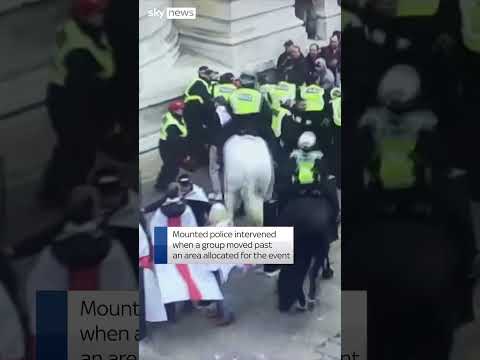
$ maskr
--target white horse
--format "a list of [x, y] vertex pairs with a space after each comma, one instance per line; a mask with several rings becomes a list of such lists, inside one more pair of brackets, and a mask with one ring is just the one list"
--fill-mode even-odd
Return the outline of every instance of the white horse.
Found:
[[234, 135], [225, 143], [224, 150], [224, 176], [225, 204], [232, 219], [239, 208], [243, 204], [246, 216], [246, 225], [251, 226], [263, 226], [263, 202], [271, 199], [273, 190], [274, 178], [273, 160], [266, 143], [262, 138], [249, 135]]

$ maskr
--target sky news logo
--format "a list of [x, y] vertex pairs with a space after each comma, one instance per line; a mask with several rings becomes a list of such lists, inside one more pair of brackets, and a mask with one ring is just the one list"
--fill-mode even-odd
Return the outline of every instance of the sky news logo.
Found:
[[148, 11], [148, 16], [153, 17], [158, 17], [162, 18], [166, 17], [168, 19], [196, 19], [196, 8], [178, 7], [170, 7], [166, 8], [153, 8]]

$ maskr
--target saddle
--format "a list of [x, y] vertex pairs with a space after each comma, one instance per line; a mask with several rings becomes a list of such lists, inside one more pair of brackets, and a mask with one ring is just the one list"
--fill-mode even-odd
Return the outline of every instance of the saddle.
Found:
[[310, 186], [306, 186], [304, 187], [300, 187], [297, 192], [298, 196], [303, 197], [316, 197], [314, 198], [320, 197], [324, 194], [323, 193], [320, 189], [314, 188]]

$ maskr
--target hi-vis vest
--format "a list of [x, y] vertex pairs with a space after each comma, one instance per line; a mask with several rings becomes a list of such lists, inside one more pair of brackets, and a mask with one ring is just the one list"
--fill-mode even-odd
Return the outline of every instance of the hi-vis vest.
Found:
[[65, 80], [68, 72], [65, 63], [65, 59], [71, 51], [79, 49], [87, 50], [95, 59], [102, 68], [98, 75], [101, 79], [109, 79], [113, 77], [115, 73], [115, 65], [113, 57], [113, 52], [105, 33], [103, 35], [101, 41], [105, 48], [98, 47], [96, 43], [88, 35], [83, 32], [76, 22], [72, 20], [68, 20], [57, 32], [56, 49], [56, 54], [54, 58], [50, 76], [52, 82], [61, 86], [65, 86]]
[[324, 98], [323, 100], [324, 93], [324, 89], [317, 85], [313, 84], [308, 86], [302, 86], [300, 90], [301, 97], [306, 103], [306, 111], [322, 111], [324, 108]]
[[191, 94], [191, 88], [195, 85], [197, 81], [199, 81], [204, 85], [208, 92], [209, 93], [211, 94], [211, 88], [209, 84], [204, 80], [199, 77], [195, 79], [194, 79], [190, 85], [188, 87], [185, 92], [185, 100], [184, 98], [185, 103], [192, 101], [199, 101], [202, 105], [205, 101], [205, 99], [198, 95]]
[[181, 122], [176, 119], [169, 111], [164, 117], [161, 128], [160, 129], [160, 138], [162, 141], [166, 141], [168, 136], [167, 132], [167, 128], [170, 126], [175, 126], [180, 130], [181, 134], [180, 136], [183, 138], [187, 137], [188, 133], [188, 130], [184, 121]]
[[276, 87], [276, 85], [274, 84], [264, 84], [259, 87], [259, 91], [260, 91], [266, 101], [272, 106], [272, 94]]
[[290, 111], [289, 110], [282, 107], [279, 110], [275, 109], [272, 110], [273, 115], [272, 116], [272, 129], [276, 138], [278, 138], [281, 136], [282, 128], [282, 122], [284, 117], [286, 116], [290, 116], [292, 115]]
[[273, 109], [278, 109], [281, 107], [281, 103], [287, 100], [295, 101], [296, 97], [296, 85], [285, 81], [280, 81], [275, 87], [270, 94], [272, 98], [272, 103], [271, 105]]
[[398, 0], [397, 5], [396, 16], [399, 17], [424, 16], [431, 16], [435, 15], [438, 9], [440, 4], [440, 0]]
[[404, 189], [412, 187], [415, 183], [414, 162], [410, 155], [413, 151], [415, 147], [415, 142], [410, 139], [401, 137], [387, 137], [379, 143], [380, 161], [381, 161], [379, 174], [384, 188], [389, 190], [398, 189]]
[[262, 95], [258, 90], [246, 88], [239, 88], [231, 95], [230, 100], [230, 104], [234, 115], [243, 115], [260, 113], [262, 104]]
[[462, 18], [462, 34], [463, 40], [465, 47], [473, 52], [480, 54], [480, 1], [476, 0], [460, 0], [460, 7]]
[[330, 101], [332, 107], [333, 113], [333, 120], [335, 125], [339, 127], [341, 127], [341, 93], [339, 88], [333, 88], [330, 93], [331, 100]]
[[297, 178], [299, 183], [303, 185], [313, 184], [316, 180], [316, 175], [317, 177], [315, 166], [316, 161], [321, 159], [323, 157], [323, 153], [320, 151], [313, 151], [307, 152], [300, 150], [296, 150], [292, 152], [291, 158], [292, 157], [296, 159], [297, 167]]
[[213, 98], [222, 97], [227, 101], [229, 101], [231, 96], [233, 93], [237, 88], [235, 85], [231, 84], [216, 84], [213, 88]]

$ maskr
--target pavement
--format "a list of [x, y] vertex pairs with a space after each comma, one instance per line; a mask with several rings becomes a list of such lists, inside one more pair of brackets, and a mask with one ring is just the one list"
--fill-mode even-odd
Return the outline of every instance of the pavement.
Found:
[[[177, 323], [149, 324], [150, 338], [140, 343], [140, 359], [145, 360], [287, 360], [295, 359], [310, 360], [328, 359], [327, 355], [331, 355], [329, 359], [340, 359], [340, 337], [341, 317], [341, 247], [339, 240], [332, 246], [331, 259], [335, 274], [332, 280], [321, 280], [319, 301], [314, 310], [301, 313], [282, 314], [276, 308], [276, 279], [250, 271], [245, 275], [234, 272], [225, 291], [227, 299], [231, 300], [237, 321], [227, 327], [217, 327], [201, 312], [197, 310], [191, 313], [181, 313]], [[160, 195], [153, 188], [154, 180], [161, 166], [161, 160], [156, 151], [143, 155], [140, 163], [142, 175], [142, 192], [143, 206], [158, 199]], [[202, 168], [191, 175], [192, 180], [209, 192], [211, 188], [207, 168]]]
[[330, 252], [336, 276], [330, 280], [320, 280], [320, 293], [319, 300], [313, 311], [299, 312], [293, 311], [287, 314], [280, 313], [276, 308], [276, 279], [251, 271], [245, 275], [235, 272], [229, 280], [225, 295], [230, 301], [237, 321], [225, 327], [217, 327], [200, 310], [195, 310], [191, 313], [179, 313], [178, 323], [169, 323], [149, 324], [150, 337], [140, 343], [140, 360], [287, 360], [298, 359], [307, 360], [336, 359], [340, 360], [341, 292], [341, 279], [340, 274], [341, 264], [340, 255], [341, 251], [340, 242], [337, 241]]
[[[275, 309], [275, 280], [250, 272], [246, 276], [234, 275], [226, 294], [232, 297], [237, 321], [229, 327], [217, 328], [200, 312], [181, 315], [177, 324], [164, 324], [153, 326], [151, 338], [140, 346], [141, 358], [145, 360], [233, 360], [289, 360], [293, 359], [312, 360], [339, 358], [338, 348], [340, 325], [340, 243], [336, 243], [332, 251], [333, 268], [337, 271], [333, 280], [321, 280], [320, 300], [314, 311], [304, 313], [280, 314]], [[55, 139], [44, 107], [39, 106], [0, 121], [0, 154], [6, 158], [8, 227], [7, 238], [10, 242], [16, 242], [39, 231], [44, 227], [58, 220], [60, 214], [43, 210], [35, 200], [41, 173], [50, 155]], [[64, 15], [68, 3], [58, 0], [43, 0], [38, 4], [0, 14], [0, 23], [4, 31], [0, 32], [0, 40], [9, 55], [0, 59], [0, 116], [42, 101], [44, 97], [47, 74], [46, 70], [52, 49], [54, 29]], [[455, 347], [451, 360], [478, 360], [480, 356], [480, 320], [464, 327], [457, 332]], [[152, 201], [159, 197], [151, 186], [161, 166], [161, 161], [156, 150], [140, 155], [140, 163], [144, 201]], [[205, 168], [193, 174], [194, 181], [205, 185], [209, 191], [208, 175]], [[480, 286], [476, 288], [476, 311], [480, 319]], [[157, 124], [152, 121], [149, 133], [155, 133]], [[5, 7], [19, 3], [12, 0], [6, 0]], [[151, 118], [158, 119], [156, 111]]]

